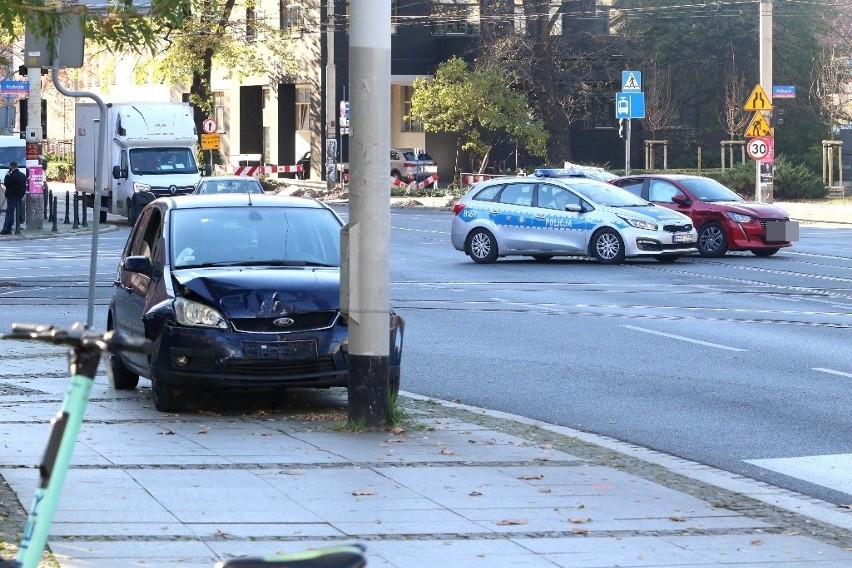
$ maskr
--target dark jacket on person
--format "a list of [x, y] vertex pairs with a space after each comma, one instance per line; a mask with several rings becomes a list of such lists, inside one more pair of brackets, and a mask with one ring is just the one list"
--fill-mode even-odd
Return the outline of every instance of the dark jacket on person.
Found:
[[27, 188], [27, 179], [24, 173], [17, 169], [13, 169], [7, 173], [4, 179], [4, 183], [7, 200], [17, 200], [21, 199], [25, 196]]

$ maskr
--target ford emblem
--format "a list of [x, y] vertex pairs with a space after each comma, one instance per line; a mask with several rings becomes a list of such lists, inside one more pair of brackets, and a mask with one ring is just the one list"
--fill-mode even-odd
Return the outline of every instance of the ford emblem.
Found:
[[178, 189], [175, 185], [171, 185], [168, 189], [170, 195], [174, 195], [177, 193]]
[[295, 323], [294, 320], [288, 317], [282, 317], [276, 319], [271, 323], [277, 327], [290, 327]]

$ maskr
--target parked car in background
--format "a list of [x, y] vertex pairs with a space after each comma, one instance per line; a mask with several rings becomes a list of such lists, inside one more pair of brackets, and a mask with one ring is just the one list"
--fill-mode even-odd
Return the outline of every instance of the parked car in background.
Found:
[[215, 176], [202, 178], [194, 187], [193, 194], [228, 193], [251, 193], [260, 194], [264, 193], [263, 185], [255, 178], [247, 176]]
[[405, 181], [421, 181], [438, 172], [438, 165], [425, 150], [412, 148], [392, 148], [390, 151], [390, 175], [395, 178]]
[[450, 238], [455, 249], [464, 252], [476, 263], [490, 263], [503, 256], [516, 255], [532, 256], [536, 260], [545, 261], [557, 256], [590, 256], [605, 264], [619, 264], [627, 258], [650, 257], [662, 262], [673, 262], [683, 255], [695, 253], [696, 232], [687, 216], [654, 205], [630, 193], [603, 182], [581, 177], [551, 176], [544, 170], [533, 176], [503, 177], [476, 183], [455, 205]]
[[713, 179], [695, 175], [665, 174], [645, 174], [618, 178], [610, 183], [654, 203], [689, 216], [698, 231], [698, 249], [701, 255], [708, 257], [720, 257], [731, 251], [749, 251], [758, 256], [766, 257], [777, 253], [781, 248], [791, 246], [798, 238], [799, 230], [798, 221], [791, 221], [784, 210], [774, 205], [747, 201], [730, 189]]
[[[107, 316], [107, 327], [153, 341], [153, 351], [149, 356], [127, 353], [110, 357], [114, 382], [117, 389], [134, 389], [141, 375], [151, 380], [155, 408], [165, 412], [181, 411], [191, 396], [215, 389], [263, 389], [275, 392], [288, 387], [347, 387], [348, 374], [348, 326], [340, 310], [340, 233], [343, 221], [328, 206], [315, 200], [275, 195], [212, 194], [154, 200], [141, 213], [122, 252]], [[389, 315], [389, 392], [393, 397], [399, 389], [404, 320], [392, 311]]]

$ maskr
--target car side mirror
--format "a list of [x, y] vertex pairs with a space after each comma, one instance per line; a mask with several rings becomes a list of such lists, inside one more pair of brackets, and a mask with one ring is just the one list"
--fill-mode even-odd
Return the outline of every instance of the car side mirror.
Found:
[[123, 265], [123, 269], [129, 272], [141, 274], [152, 278], [154, 272], [151, 260], [146, 256], [139, 256], [129, 256], [124, 259]]
[[686, 206], [691, 205], [691, 200], [685, 195], [681, 194], [677, 194], [672, 197], [672, 202], [679, 205]]
[[584, 211], [583, 207], [579, 204], [572, 204], [570, 203], [565, 205], [564, 209], [568, 212], [572, 212], [577, 213], [582, 212]]

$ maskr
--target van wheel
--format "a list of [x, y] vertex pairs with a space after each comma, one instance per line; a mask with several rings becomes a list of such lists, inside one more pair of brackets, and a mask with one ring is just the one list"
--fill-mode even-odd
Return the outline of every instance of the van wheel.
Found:
[[105, 223], [107, 220], [107, 212], [105, 209], [101, 209], [101, 210], [99, 214], [99, 219], [100, 223]]

